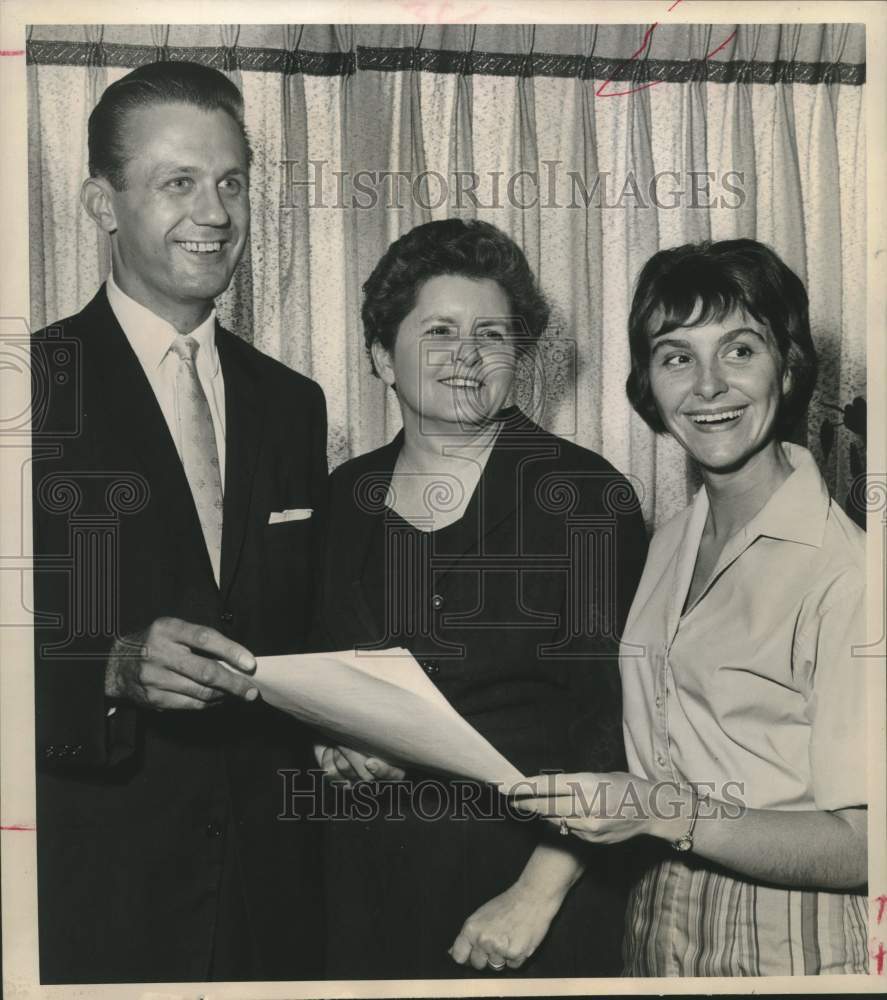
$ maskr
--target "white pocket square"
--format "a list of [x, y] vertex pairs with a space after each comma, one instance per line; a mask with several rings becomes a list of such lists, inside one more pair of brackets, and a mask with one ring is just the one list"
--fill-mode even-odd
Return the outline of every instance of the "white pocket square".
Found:
[[313, 509], [309, 508], [300, 508], [298, 509], [290, 509], [279, 512], [272, 512], [269, 516], [268, 523], [269, 525], [307, 519], [312, 516]]

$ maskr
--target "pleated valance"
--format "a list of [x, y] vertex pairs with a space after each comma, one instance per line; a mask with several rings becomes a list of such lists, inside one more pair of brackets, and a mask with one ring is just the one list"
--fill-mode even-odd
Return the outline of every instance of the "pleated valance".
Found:
[[[693, 240], [753, 237], [770, 244], [807, 284], [821, 373], [805, 435], [838, 498], [847, 496], [863, 442], [850, 427], [824, 434], [843, 406], [865, 393], [866, 178], [865, 173], [865, 28], [854, 24], [664, 24], [650, 25], [38, 25], [28, 30], [32, 323], [42, 325], [81, 309], [108, 271], [108, 247], [78, 205], [78, 188], [86, 173], [86, 119], [104, 87], [138, 65], [157, 59], [194, 59], [226, 71], [244, 92], [247, 126], [256, 154], [251, 177], [252, 233], [247, 255], [218, 309], [223, 322], [257, 347], [319, 381], [328, 396], [331, 464], [384, 443], [400, 425], [395, 401], [368, 369], [359, 317], [361, 285], [390, 241], [417, 223], [454, 215], [481, 218], [502, 227], [522, 245], [555, 309], [533, 368], [521, 374], [521, 400], [546, 427], [600, 452], [634, 479], [652, 526], [683, 507], [697, 484], [679, 447], [650, 431], [629, 407], [623, 390], [629, 363], [626, 324], [633, 283], [643, 263], [658, 249]], [[391, 177], [404, 182], [392, 198]]]

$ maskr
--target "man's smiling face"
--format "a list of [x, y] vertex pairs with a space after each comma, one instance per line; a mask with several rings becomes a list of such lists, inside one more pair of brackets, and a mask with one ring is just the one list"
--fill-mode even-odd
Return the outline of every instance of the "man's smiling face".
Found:
[[238, 125], [225, 110], [206, 111], [193, 105], [178, 103], [149, 106], [130, 112], [123, 131], [128, 155], [125, 190], [110, 192], [116, 229], [112, 238], [114, 276], [123, 291], [159, 315], [170, 320], [184, 312], [211, 310], [213, 299], [227, 289], [245, 245], [249, 229], [248, 152]]

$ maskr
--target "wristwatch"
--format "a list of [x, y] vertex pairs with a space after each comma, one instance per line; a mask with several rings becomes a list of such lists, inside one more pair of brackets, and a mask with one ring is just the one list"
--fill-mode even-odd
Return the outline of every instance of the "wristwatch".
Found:
[[670, 843], [672, 847], [675, 851], [682, 853], [691, 851], [694, 845], [694, 840], [693, 835], [698, 815], [700, 797], [695, 790], [690, 784], [690, 792], [692, 800], [692, 812], [690, 826], [685, 834]]

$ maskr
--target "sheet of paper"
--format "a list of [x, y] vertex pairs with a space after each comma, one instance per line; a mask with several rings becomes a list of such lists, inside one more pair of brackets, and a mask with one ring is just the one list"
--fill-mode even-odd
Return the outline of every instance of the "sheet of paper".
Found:
[[319, 654], [299, 654], [259, 658], [254, 680], [265, 701], [323, 732], [327, 737], [366, 753], [376, 754], [391, 762], [507, 786], [511, 786], [524, 776], [454, 709], [407, 650], [391, 649], [372, 653], [349, 651]]

